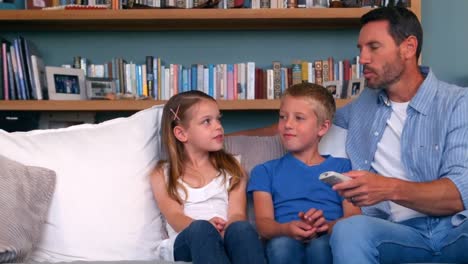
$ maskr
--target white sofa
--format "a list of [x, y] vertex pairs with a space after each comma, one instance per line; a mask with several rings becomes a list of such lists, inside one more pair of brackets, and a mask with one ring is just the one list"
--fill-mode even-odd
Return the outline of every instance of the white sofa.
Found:
[[[62, 129], [57, 129], [10, 133], [0, 130], [0, 158], [20, 163], [8, 166], [36, 166], [46, 171], [47, 184], [33, 188], [25, 189], [24, 182], [8, 183], [0, 183], [0, 190], [6, 189], [7, 195], [0, 195], [0, 208], [6, 203], [6, 197], [16, 197], [15, 192], [24, 192], [29, 198], [29, 204], [39, 203], [40, 198], [30, 199], [42, 191], [41, 201], [47, 205], [44, 210], [31, 209], [24, 200], [15, 200], [16, 207], [25, 207], [20, 216], [5, 215], [6, 211], [0, 209], [0, 231], [13, 232], [11, 229], [22, 234], [19, 242], [0, 233], [0, 263], [3, 255], [7, 260], [35, 262], [57, 262], [72, 261], [76, 262], [107, 261], [124, 263], [128, 261], [148, 261], [152, 263], [159, 263], [154, 252], [158, 244], [166, 235], [161, 214], [154, 200], [149, 183], [149, 175], [158, 160], [162, 157], [160, 149], [160, 117], [163, 110], [160, 106], [141, 111], [129, 117], [110, 120], [100, 124], [85, 124]], [[254, 165], [281, 156], [284, 152], [278, 137], [260, 137], [234, 136], [226, 138], [226, 149], [234, 154], [240, 154], [243, 166], [249, 171]], [[321, 152], [344, 157], [344, 132], [333, 128], [331, 132], [321, 143]], [[37, 180], [39, 176], [31, 173], [26, 176]], [[0, 175], [5, 175], [5, 168], [0, 168]], [[55, 178], [55, 189], [50, 187]], [[30, 221], [19, 221], [18, 216]]]

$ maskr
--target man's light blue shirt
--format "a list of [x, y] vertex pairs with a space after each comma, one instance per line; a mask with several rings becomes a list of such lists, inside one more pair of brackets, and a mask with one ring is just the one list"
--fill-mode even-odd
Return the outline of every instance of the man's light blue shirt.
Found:
[[[449, 178], [457, 187], [461, 195], [465, 210], [453, 216], [452, 223], [457, 226], [468, 218], [468, 89], [449, 84], [438, 80], [428, 68], [421, 67], [421, 71], [425, 77], [415, 96], [411, 100], [407, 109], [407, 117], [401, 137], [401, 160], [408, 178], [416, 182], [427, 182], [443, 178]], [[377, 147], [392, 111], [391, 102], [384, 90], [365, 89], [359, 97], [351, 103], [338, 110], [334, 122], [338, 126], [348, 130], [346, 142], [346, 150], [354, 170], [363, 170], [374, 171], [371, 166]], [[390, 214], [390, 207], [386, 201], [373, 206], [363, 208], [363, 213], [387, 219]]]

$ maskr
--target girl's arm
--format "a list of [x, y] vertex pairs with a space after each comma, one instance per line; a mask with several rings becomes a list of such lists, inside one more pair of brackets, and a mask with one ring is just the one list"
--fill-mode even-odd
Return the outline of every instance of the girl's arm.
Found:
[[170, 197], [167, 191], [166, 182], [164, 175], [163, 169], [156, 169], [151, 176], [151, 180], [152, 190], [157, 203], [160, 210], [162, 214], [163, 214], [167, 221], [176, 232], [180, 232], [186, 228], [194, 220], [184, 214], [182, 205]]
[[246, 220], [246, 187], [247, 183], [245, 175], [241, 179], [237, 186], [229, 192], [228, 212], [228, 216], [226, 227], [231, 223], [237, 221], [241, 221]]

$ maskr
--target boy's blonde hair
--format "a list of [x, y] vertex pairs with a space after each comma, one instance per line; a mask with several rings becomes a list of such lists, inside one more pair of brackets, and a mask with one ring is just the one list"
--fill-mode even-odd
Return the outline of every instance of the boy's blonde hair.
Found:
[[317, 117], [318, 123], [320, 124], [327, 120], [332, 121], [336, 110], [336, 106], [335, 101], [331, 93], [327, 89], [320, 85], [312, 83], [303, 82], [303, 83], [296, 84], [289, 87], [282, 95], [282, 99], [287, 96], [296, 97], [302, 97], [310, 100], [313, 102], [311, 105], [314, 112]]
[[[162, 121], [162, 145], [169, 159], [160, 161], [157, 166], [157, 170], [162, 170], [167, 162], [169, 176], [167, 180], [167, 190], [170, 197], [180, 203], [183, 202], [178, 192], [179, 187], [185, 192], [185, 198], [187, 198], [187, 191], [184, 186], [180, 184], [178, 180], [184, 172], [184, 162], [186, 157], [183, 143], [178, 140], [175, 136], [173, 130], [177, 125], [187, 127], [188, 123], [190, 117], [188, 113], [193, 106], [204, 100], [216, 102], [211, 96], [199, 91], [190, 91], [180, 93], [170, 98], [163, 108]], [[212, 165], [219, 171], [229, 173], [232, 177], [230, 183], [229, 191], [236, 187], [240, 181], [241, 177], [244, 177], [244, 172], [239, 162], [230, 154], [221, 149], [221, 150], [209, 153]], [[222, 173], [226, 181], [226, 174]]]

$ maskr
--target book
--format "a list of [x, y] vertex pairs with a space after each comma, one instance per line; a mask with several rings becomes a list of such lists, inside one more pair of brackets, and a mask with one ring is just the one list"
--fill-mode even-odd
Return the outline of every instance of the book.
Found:
[[34, 45], [33, 43], [22, 37], [20, 37], [20, 42], [24, 52], [24, 60], [25, 72], [26, 76], [25, 77], [27, 86], [29, 87], [30, 95], [30, 99], [38, 99], [37, 96], [36, 91], [39, 89], [36, 89], [34, 80], [33, 75], [32, 62], [32, 58], [31, 60], [32, 55], [39, 56], [39, 54], [38, 50]]
[[8, 82], [8, 78], [7, 49], [8, 45], [9, 47], [9, 43], [8, 41], [4, 39], [0, 39], [0, 96], [1, 94], [0, 100], [9, 100], [9, 95], [8, 91], [9, 89]]
[[281, 86], [281, 66], [280, 62], [276, 61], [274, 61], [273, 64], [273, 70], [274, 78], [273, 82], [274, 90], [274, 97], [275, 99], [279, 99], [281, 95], [282, 91]]
[[314, 62], [315, 68], [315, 83], [321, 85], [323, 84], [323, 73], [322, 62], [321, 60], [317, 60]]
[[146, 56], [146, 83], [148, 91], [147, 94], [150, 98], [154, 98], [154, 84], [153, 86], [154, 77], [153, 72], [154, 74], [154, 57], [152, 56]]
[[48, 98], [48, 92], [46, 80], [45, 66], [41, 57], [35, 55], [31, 55], [31, 64], [32, 74], [35, 92], [38, 101], [39, 100], [47, 100]]
[[292, 84], [298, 84], [302, 82], [302, 75], [301, 62], [299, 61], [294, 61], [292, 64]]

